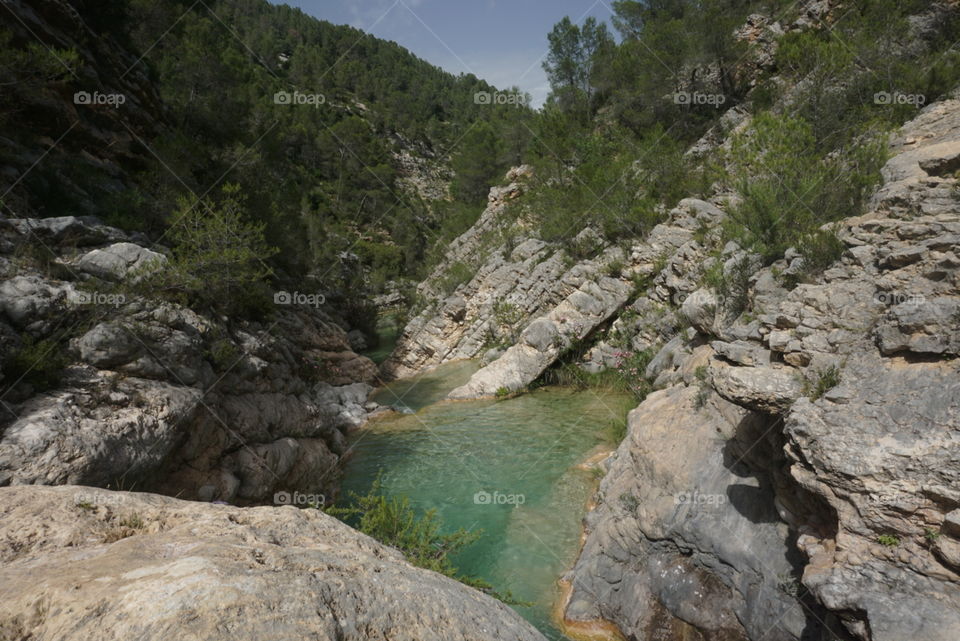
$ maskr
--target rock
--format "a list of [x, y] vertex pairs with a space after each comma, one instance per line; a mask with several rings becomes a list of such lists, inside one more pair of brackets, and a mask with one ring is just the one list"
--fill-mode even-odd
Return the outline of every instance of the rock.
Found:
[[143, 351], [143, 346], [138, 342], [130, 329], [123, 328], [120, 324], [111, 322], [98, 324], [85, 334], [78, 341], [78, 346], [82, 360], [96, 367], [103, 369], [110, 369], [130, 362], [137, 358]]
[[127, 240], [126, 234], [119, 230], [105, 225], [98, 219], [92, 216], [65, 216], [61, 217], [12, 219], [8, 222], [16, 231], [25, 236], [39, 239], [47, 244], [80, 246], [100, 244], [106, 242]]
[[351, 349], [355, 352], [360, 352], [366, 350], [368, 346], [367, 338], [363, 332], [355, 329], [348, 332], [347, 336]]
[[681, 314], [691, 325], [704, 334], [712, 334], [718, 304], [715, 295], [708, 289], [699, 289], [684, 300], [681, 309]]
[[709, 370], [713, 388], [727, 400], [752, 409], [773, 413], [785, 410], [801, 395], [801, 384], [794, 368], [754, 367], [736, 367], [716, 360], [710, 364]]
[[555, 346], [556, 341], [559, 337], [559, 333], [555, 324], [547, 319], [540, 319], [530, 324], [521, 336], [521, 340], [526, 344], [536, 349], [541, 352], [545, 352]]
[[95, 249], [80, 257], [75, 264], [76, 269], [105, 280], [116, 281], [122, 281], [131, 274], [136, 274], [141, 277], [150, 271], [162, 268], [167, 259], [164, 255], [139, 246], [135, 244], [126, 242], [114, 244], [102, 249]]
[[[796, 462], [790, 469], [797, 482], [829, 504], [843, 547], [809, 565], [802, 581], [828, 607], [838, 611], [863, 613], [859, 620], [873, 633], [872, 640], [889, 641], [915, 637], [947, 641], [960, 629], [960, 582], [931, 555], [924, 543], [924, 519], [942, 520], [945, 532], [953, 529], [939, 504], [956, 505], [960, 498], [960, 473], [952, 453], [960, 436], [960, 383], [960, 370], [954, 362], [907, 364], [866, 354], [844, 367], [845, 402], [838, 403], [800, 399], [786, 417], [785, 432], [789, 438], [785, 452]], [[891, 550], [876, 543], [878, 536], [896, 532], [901, 543]]]
[[491, 348], [484, 353], [481, 359], [481, 365], [484, 366], [488, 365], [502, 356], [505, 350], [498, 348]]
[[132, 483], [157, 469], [183, 438], [185, 429], [198, 410], [201, 398], [200, 390], [129, 377], [118, 382], [117, 389], [129, 398], [136, 398], [136, 407], [118, 407], [103, 403], [91, 393], [61, 391], [35, 397], [17, 409], [18, 418], [6, 427], [0, 441], [0, 486], [12, 484], [84, 484], [104, 487], [122, 478]]
[[954, 298], [941, 297], [930, 300], [919, 299], [899, 304], [891, 308], [876, 330], [878, 343], [882, 353], [888, 355], [906, 351], [915, 353], [940, 354], [960, 354], [960, 299]]
[[449, 399], [475, 398], [494, 395], [503, 388], [513, 391], [521, 390], [534, 381], [560, 356], [563, 348], [575, 341], [580, 341], [618, 310], [630, 296], [630, 287], [621, 280], [602, 277], [595, 282], [588, 280], [578, 289], [572, 293], [546, 316], [531, 323], [521, 336], [520, 342], [507, 350], [503, 356], [475, 373], [467, 383], [450, 392]]
[[[657, 631], [670, 630], [674, 638], [721, 639], [798, 639], [808, 623], [796, 600], [777, 585], [793, 574], [786, 534], [787, 526], [779, 521], [773, 505], [774, 487], [769, 473], [748, 471], [732, 444], [742, 441], [747, 452], [767, 428], [764, 418], [713, 396], [702, 412], [697, 409], [697, 389], [680, 385], [652, 393], [629, 415], [628, 432], [600, 486], [598, 505], [589, 516], [588, 534], [577, 563], [569, 575], [572, 590], [563, 615], [568, 624], [588, 628], [600, 621], [613, 622], [625, 637], [648, 640], [664, 638]], [[766, 456], [777, 451], [763, 442], [754, 448]]]
[[40, 324], [62, 314], [67, 307], [68, 301], [76, 298], [76, 291], [71, 284], [53, 282], [34, 274], [20, 275], [0, 283], [0, 309], [15, 327], [24, 328]]
[[[363, 641], [386, 638], [408, 641], [543, 641], [543, 637], [509, 607], [454, 580], [410, 565], [399, 552], [380, 544], [318, 510], [283, 507], [240, 508], [183, 501], [155, 495], [126, 493], [67, 486], [0, 488], [0, 559], [0, 582], [8, 591], [0, 606], [0, 631], [5, 637], [65, 640], [159, 638], [247, 641], [267, 639], [315, 639], [323, 641]], [[34, 617], [38, 603], [56, 604]]]

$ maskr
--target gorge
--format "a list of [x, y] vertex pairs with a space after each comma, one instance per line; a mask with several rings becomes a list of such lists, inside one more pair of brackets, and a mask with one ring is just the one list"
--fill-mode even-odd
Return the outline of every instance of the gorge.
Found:
[[[557, 22], [545, 61], [552, 94], [542, 109], [486, 103], [475, 96], [498, 90], [470, 74], [453, 76], [384, 41], [258, 0], [182, 3], [9, 0], [0, 7], [0, 194], [0, 640], [176, 639], [775, 641], [956, 641], [960, 635], [960, 5], [955, 2], [845, 2], [621, 1], [610, 8], [617, 38], [595, 20]], [[87, 103], [99, 94], [125, 97], [123, 105]], [[323, 97], [301, 106], [276, 96]]]

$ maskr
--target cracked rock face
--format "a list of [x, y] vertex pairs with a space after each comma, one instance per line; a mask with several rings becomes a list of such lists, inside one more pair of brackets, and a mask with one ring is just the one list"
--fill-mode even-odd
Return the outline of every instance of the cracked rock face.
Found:
[[[366, 403], [377, 366], [352, 351], [346, 332], [323, 309], [280, 309], [270, 324], [240, 323], [228, 328], [220, 320], [179, 305], [144, 298], [132, 292], [118, 294], [111, 283], [161, 261], [163, 255], [135, 244], [130, 237], [91, 218], [2, 220], [0, 263], [0, 363], [28, 340], [43, 341], [66, 331], [71, 338], [56, 345], [69, 365], [51, 389], [37, 389], [22, 380], [4, 380], [0, 418], [0, 486], [24, 484], [81, 484], [105, 487], [133, 487], [196, 499], [261, 503], [284, 490], [336, 495], [339, 458], [345, 451], [346, 432], [367, 420]], [[55, 255], [60, 270], [55, 275], [16, 263], [11, 249], [39, 235]]]
[[[628, 435], [614, 457], [586, 525], [588, 534], [580, 557], [567, 579], [572, 586], [564, 617], [575, 627], [599, 620], [613, 622], [627, 637], [649, 641], [683, 638], [710, 640], [855, 638], [861, 641], [950, 640], [960, 638], [960, 372], [958, 364], [960, 197], [955, 169], [960, 150], [960, 99], [930, 105], [899, 131], [870, 214], [843, 221], [839, 234], [848, 251], [816, 281], [788, 290], [775, 285], [770, 267], [757, 271], [749, 280], [756, 319], [719, 322], [707, 305], [687, 301], [681, 310], [695, 331], [671, 337], [646, 371], [667, 388], [652, 394], [631, 414]], [[635, 340], [658, 335], [647, 303], [636, 302]]]
[[183, 501], [155, 495], [112, 492], [83, 487], [24, 487], [0, 488], [0, 638], [72, 641], [168, 638], [189, 641], [261, 641], [265, 639], [312, 639], [322, 641], [538, 641], [545, 639], [509, 607], [456, 581], [410, 565], [399, 554], [317, 510], [288, 507], [239, 508]]

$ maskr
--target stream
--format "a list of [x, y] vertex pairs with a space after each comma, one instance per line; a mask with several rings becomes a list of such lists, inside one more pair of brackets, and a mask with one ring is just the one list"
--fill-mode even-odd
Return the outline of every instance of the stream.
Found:
[[551, 617], [559, 595], [558, 579], [573, 565], [580, 546], [581, 521], [597, 482], [597, 474], [581, 466], [591, 456], [611, 448], [611, 424], [625, 421], [626, 412], [636, 403], [628, 394], [556, 387], [539, 389], [510, 399], [458, 402], [442, 401], [449, 391], [465, 382], [479, 367], [472, 361], [447, 364], [416, 378], [395, 382], [376, 391], [372, 400], [408, 411], [375, 420], [352, 437], [353, 453], [345, 468], [342, 497], [349, 497], [351, 492], [367, 494], [379, 473], [384, 494], [408, 496], [415, 510], [435, 509], [447, 532], [462, 528], [484, 531], [480, 539], [458, 554], [454, 561], [462, 572], [487, 580], [500, 592], [510, 591], [515, 599], [531, 604], [513, 607], [550, 639], [565, 639]]

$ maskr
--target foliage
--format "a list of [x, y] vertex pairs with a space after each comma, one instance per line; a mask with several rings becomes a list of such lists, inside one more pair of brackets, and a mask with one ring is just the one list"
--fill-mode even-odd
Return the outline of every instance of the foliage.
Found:
[[840, 384], [842, 377], [841, 369], [836, 365], [832, 365], [815, 372], [814, 377], [806, 376], [803, 380], [803, 394], [813, 400], [818, 400], [827, 392]]
[[731, 155], [731, 180], [743, 199], [731, 210], [726, 232], [743, 246], [760, 255], [767, 264], [781, 257], [785, 250], [811, 234], [823, 223], [860, 214], [872, 187], [880, 180], [879, 170], [885, 160], [885, 143], [881, 137], [868, 138], [855, 147], [825, 156], [819, 151], [812, 124], [798, 118], [765, 112], [756, 117], [750, 130], [735, 138]]
[[596, 228], [605, 239], [613, 241], [626, 237], [642, 236], [663, 218], [663, 212], [682, 198], [697, 193], [702, 181], [701, 170], [684, 161], [682, 144], [657, 127], [638, 139], [618, 126], [605, 127], [591, 133], [579, 135], [553, 122], [569, 118], [548, 107], [538, 119], [538, 135], [531, 149], [530, 160], [538, 170], [532, 192], [523, 205], [535, 220], [542, 238], [551, 241], [569, 241], [588, 225]]
[[39, 340], [29, 334], [24, 334], [21, 344], [5, 361], [3, 365], [3, 378], [13, 384], [17, 382], [25, 382], [41, 391], [54, 387], [59, 381], [64, 369], [70, 361], [66, 353], [65, 346], [53, 337]]
[[396, 548], [414, 565], [448, 576], [487, 593], [507, 603], [517, 603], [509, 593], [499, 595], [486, 581], [461, 574], [451, 560], [457, 553], [480, 538], [482, 531], [468, 531], [462, 528], [448, 534], [442, 533], [443, 527], [434, 508], [418, 515], [410, 503], [409, 498], [402, 496], [386, 497], [382, 491], [382, 481], [378, 478], [367, 495], [350, 494], [351, 507], [328, 507], [328, 513], [349, 523], [362, 532], [386, 545]]
[[496, 326], [503, 334], [504, 340], [511, 345], [517, 342], [519, 325], [523, 321], [526, 316], [523, 310], [516, 305], [502, 301], [496, 301], [493, 306], [493, 316]]
[[876, 540], [879, 543], [887, 547], [895, 547], [899, 546], [901, 542], [900, 538], [894, 535], [886, 534], [882, 534], [877, 537]]
[[839, 260], [846, 248], [833, 229], [819, 229], [802, 236], [797, 240], [796, 248], [802, 260], [800, 270], [783, 275], [784, 284], [791, 288], [799, 283], [817, 276]]
[[439, 285], [440, 290], [447, 295], [451, 294], [461, 285], [468, 282], [474, 275], [474, 270], [467, 264], [463, 262], [455, 262], [448, 267]]
[[245, 201], [237, 185], [228, 185], [223, 188], [220, 200], [180, 198], [167, 238], [174, 246], [172, 255], [163, 269], [151, 269], [140, 282], [140, 288], [178, 299], [192, 301], [214, 309], [237, 310], [272, 272], [266, 263], [278, 250], [267, 245], [264, 236], [264, 223], [248, 222], [245, 210]]

